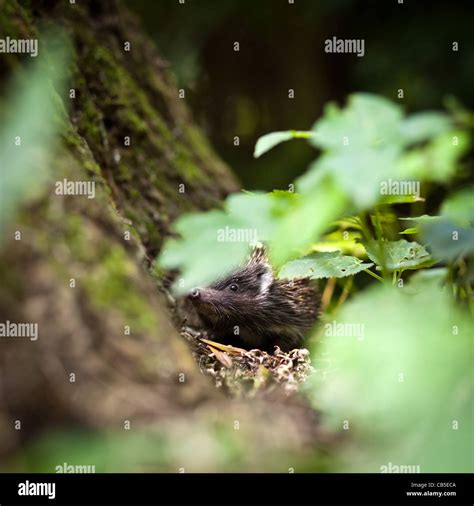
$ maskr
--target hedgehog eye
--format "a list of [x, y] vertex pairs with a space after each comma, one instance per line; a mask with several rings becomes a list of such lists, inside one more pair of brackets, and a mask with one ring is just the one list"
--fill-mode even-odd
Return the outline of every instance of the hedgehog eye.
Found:
[[229, 287], [230, 290], [235, 292], [236, 291], [238, 290], [238, 285], [236, 283], [232, 283]]

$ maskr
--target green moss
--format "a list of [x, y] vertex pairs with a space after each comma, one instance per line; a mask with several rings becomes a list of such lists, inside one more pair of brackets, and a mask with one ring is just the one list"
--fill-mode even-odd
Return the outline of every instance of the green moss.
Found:
[[177, 169], [178, 174], [182, 176], [184, 181], [188, 180], [190, 182], [202, 180], [204, 179], [204, 175], [202, 170], [193, 162], [187, 154], [180, 149], [177, 154], [175, 161], [175, 165]]
[[132, 282], [135, 266], [130, 261], [121, 247], [112, 245], [101, 259], [100, 265], [88, 272], [81, 282], [85, 289], [91, 302], [97, 307], [101, 307], [105, 309], [115, 308], [121, 315], [125, 325], [130, 325], [132, 330], [149, 330], [156, 329], [158, 324], [155, 314], [151, 310], [147, 302], [139, 291], [135, 290]]
[[62, 137], [65, 146], [74, 150], [79, 150], [81, 147], [81, 140], [79, 136], [77, 134], [72, 128], [73, 127], [69, 127], [63, 132]]
[[87, 160], [83, 160], [83, 167], [89, 172], [93, 173], [97, 175], [100, 175], [101, 171], [100, 170], [100, 166], [92, 159], [85, 159]]
[[123, 125], [127, 125], [130, 132], [133, 132], [134, 137], [138, 134], [147, 134], [149, 130], [149, 126], [147, 124], [136, 112], [132, 110], [127, 107], [125, 107], [118, 110], [116, 115], [119, 120]]
[[162, 239], [161, 235], [157, 229], [153, 224], [154, 223], [147, 222], [149, 223], [146, 223], [147, 230], [147, 234], [152, 244], [156, 244], [160, 243]]
[[102, 128], [103, 117], [101, 112], [89, 98], [86, 94], [81, 100], [81, 116], [80, 123], [81, 129], [89, 144], [97, 146], [102, 146], [103, 142], [102, 132]]
[[133, 177], [128, 164], [126, 161], [122, 159], [118, 165], [117, 167], [119, 176], [119, 179], [123, 181], [130, 181], [134, 178]]
[[[95, 51], [93, 56], [95, 63], [99, 65], [106, 77], [109, 88], [110, 96], [114, 98], [114, 103], [121, 106], [115, 111], [115, 118], [119, 121], [117, 126], [121, 131], [133, 133], [132, 143], [139, 134], [147, 137], [148, 146], [144, 145], [145, 150], [152, 148], [164, 153], [173, 146], [174, 155], [171, 159], [174, 171], [182, 177], [184, 181], [199, 181], [204, 179], [203, 173], [195, 162], [195, 155], [187, 145], [177, 141], [164, 120], [157, 111], [150, 103], [147, 97], [130, 76], [118, 63], [111, 52], [103, 47], [98, 47]], [[201, 156], [206, 159], [210, 157], [209, 151], [204, 146], [203, 139], [193, 130], [192, 140], [194, 144], [199, 145], [194, 140], [198, 140], [200, 144], [198, 148]], [[120, 166], [120, 175], [124, 177], [124, 167]], [[130, 175], [128, 170], [125, 179], [129, 179]]]
[[[63, 248], [63, 255], [68, 253], [71, 259], [67, 262], [61, 261], [53, 255], [49, 255], [50, 265], [62, 279], [68, 282], [70, 278], [75, 278], [77, 288], [85, 290], [89, 301], [94, 307], [110, 311], [116, 311], [124, 325], [129, 325], [135, 331], [143, 331], [155, 329], [157, 325], [156, 317], [139, 287], [136, 287], [135, 282], [138, 278], [137, 268], [128, 257], [126, 252], [120, 244], [114, 244], [103, 238], [91, 235], [91, 229], [82, 216], [70, 213], [66, 213], [61, 224], [61, 234], [57, 234], [61, 239], [55, 247]], [[50, 253], [51, 243], [49, 233], [36, 231], [36, 246]], [[45, 230], [52, 230], [47, 226]]]
[[6, 1], [8, 2], [3, 2], [1, 7], [2, 11], [0, 15], [0, 26], [5, 34], [13, 38], [22, 38], [22, 35], [29, 34], [37, 31], [33, 29], [34, 24], [30, 14], [30, 9], [25, 8], [16, 1]]
[[209, 144], [207, 140], [204, 136], [199, 129], [197, 129], [194, 125], [188, 124], [185, 129], [186, 134], [190, 140], [191, 145], [192, 145], [200, 159], [204, 162], [212, 157], [211, 149]]

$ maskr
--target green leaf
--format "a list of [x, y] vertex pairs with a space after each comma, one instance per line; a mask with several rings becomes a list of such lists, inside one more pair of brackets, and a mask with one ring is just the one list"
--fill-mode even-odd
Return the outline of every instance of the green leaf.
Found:
[[[402, 141], [399, 132], [399, 125], [402, 118], [402, 111], [400, 107], [387, 99], [375, 95], [363, 93], [350, 95], [346, 109], [341, 109], [334, 103], [328, 104], [325, 108], [323, 117], [314, 124], [313, 131], [317, 134], [309, 141], [314, 145], [322, 149], [338, 151], [344, 149], [348, 151], [359, 151], [365, 147], [378, 148]], [[345, 144], [345, 139], [349, 141]]]
[[445, 208], [445, 212], [452, 213], [453, 217], [458, 216], [458, 223], [455, 223], [447, 217], [443, 216], [433, 216], [425, 215], [416, 217], [404, 218], [399, 218], [399, 220], [414, 221], [419, 224], [419, 233], [423, 241], [431, 248], [433, 257], [439, 260], [453, 260], [459, 257], [468, 256], [474, 252], [474, 229], [471, 227], [465, 227], [458, 225], [459, 221], [463, 223], [470, 215], [468, 210], [470, 203], [467, 203], [467, 209], [462, 206], [466, 195], [462, 195], [453, 199], [453, 204], [449, 204]]
[[425, 290], [437, 289], [441, 289], [443, 284], [445, 281], [448, 274], [448, 269], [444, 267], [439, 268], [421, 269], [417, 271], [410, 277], [407, 290], [418, 292]]
[[420, 215], [422, 216], [410, 217], [399, 217], [398, 219], [402, 221], [414, 221], [417, 223], [427, 223], [436, 222], [440, 220], [441, 218], [440, 216]]
[[287, 131], [282, 131], [269, 133], [264, 135], [257, 140], [254, 151], [254, 157], [257, 158], [271, 149], [277, 145], [283, 142], [290, 140], [294, 138], [301, 138], [306, 139], [310, 138], [315, 134], [312, 132], [298, 131], [292, 130]]
[[452, 122], [447, 114], [440, 112], [428, 111], [426, 112], [414, 114], [403, 120], [400, 126], [403, 138], [409, 143], [414, 143], [428, 140], [441, 134], [450, 129]]
[[298, 190], [305, 192], [307, 187], [312, 185], [324, 174], [332, 174], [337, 184], [355, 204], [358, 209], [366, 209], [372, 206], [381, 198], [380, 185], [382, 181], [396, 176], [397, 160], [403, 148], [403, 140], [399, 130], [402, 117], [401, 108], [390, 101], [370, 94], [355, 94], [350, 96], [347, 107], [342, 110], [332, 103], [327, 106], [323, 117], [314, 124], [313, 131], [318, 134], [309, 141], [326, 152], [310, 168], [309, 173], [299, 180]]
[[301, 196], [297, 204], [280, 219], [273, 236], [270, 256], [276, 266], [280, 266], [290, 259], [300, 255], [305, 248], [322, 234], [331, 222], [340, 216], [347, 204], [348, 199], [329, 176], [323, 179], [310, 193]]
[[[408, 290], [381, 285], [374, 286], [345, 303], [341, 311], [324, 324], [312, 350], [311, 359], [316, 371], [304, 385], [315, 406], [325, 414], [326, 423], [334, 430], [341, 430], [345, 421], [350, 423], [351, 438], [340, 448], [339, 458], [343, 465], [341, 471], [380, 472], [382, 467], [390, 462], [396, 464], [419, 464], [421, 472], [473, 472], [471, 428], [474, 424], [472, 368], [472, 337], [474, 333], [474, 323], [471, 316], [455, 305], [447, 290], [441, 291], [435, 283], [428, 283], [424, 288], [418, 283], [417, 293], [408, 293]], [[453, 430], [453, 420], [459, 421], [459, 430]]]
[[319, 185], [324, 184], [323, 182], [325, 178], [332, 177], [329, 170], [317, 161], [312, 162], [306, 172], [296, 180], [296, 189], [299, 193], [304, 194], [309, 194], [319, 186]]
[[383, 241], [379, 242], [374, 240], [370, 241], [365, 245], [367, 254], [371, 260], [391, 271], [399, 270], [414, 269], [427, 266], [432, 260], [428, 251], [421, 245], [415, 242], [409, 242], [402, 239], [398, 241]]
[[210, 212], [186, 215], [177, 220], [175, 227], [176, 232], [180, 234], [181, 239], [173, 239], [166, 242], [158, 259], [158, 265], [164, 269], [180, 269], [182, 275], [173, 285], [173, 292], [179, 295], [184, 293], [193, 287], [205, 285], [213, 281], [218, 277], [224, 275], [242, 262], [249, 251], [249, 244], [253, 238], [253, 230], [243, 226], [241, 221], [228, 215], [223, 211], [215, 210]]
[[454, 260], [459, 257], [466, 257], [474, 253], [474, 229], [459, 226], [447, 219], [442, 218], [435, 221], [427, 222], [423, 223], [420, 228], [420, 235], [423, 241], [427, 243], [432, 251], [433, 257], [442, 260]]
[[326, 252], [341, 251], [342, 254], [360, 258], [365, 256], [365, 249], [361, 243], [362, 234], [358, 229], [352, 230], [341, 226], [340, 223], [348, 222], [344, 220], [331, 224], [333, 226], [341, 227], [323, 235], [320, 240], [311, 243], [309, 251], [316, 252]]
[[418, 232], [418, 228], [414, 227], [410, 228], [408, 228], [398, 233], [402, 235], [406, 235], [417, 234]]
[[229, 196], [226, 202], [225, 209], [230, 218], [240, 223], [240, 227], [251, 231], [255, 237], [255, 241], [267, 241], [271, 236], [276, 225], [273, 213], [274, 199], [272, 199], [271, 194], [255, 193], [237, 193]]
[[378, 204], [389, 204], [408, 203], [412, 203], [416, 202], [425, 201], [425, 199], [417, 196], [418, 195], [384, 195], [379, 199]]
[[364, 263], [358, 257], [342, 255], [340, 251], [322, 252], [314, 253], [303, 258], [289, 262], [283, 266], [279, 274], [279, 278], [287, 278], [308, 277], [312, 279], [317, 279], [333, 277], [341, 278], [356, 274], [371, 267], [373, 263]]
[[455, 223], [465, 226], [474, 225], [474, 187], [471, 186], [447, 197], [441, 207], [441, 214]]
[[[313, 129], [316, 135], [309, 142], [323, 150], [322, 156], [311, 166], [309, 170], [298, 182], [298, 190], [304, 193], [326, 174], [332, 174], [340, 187], [351, 198], [357, 209], [362, 210], [368, 209], [377, 203], [394, 203], [413, 202], [421, 199], [412, 196], [382, 195], [380, 185], [387, 179], [446, 182], [456, 171], [459, 157], [463, 155], [468, 145], [468, 133], [458, 130], [452, 130], [451, 121], [447, 115], [435, 112], [419, 113], [404, 119], [401, 107], [388, 100], [371, 94], [355, 94], [350, 96], [346, 107], [342, 109], [334, 104], [329, 104], [325, 109], [323, 117], [316, 122]], [[429, 141], [429, 145], [403, 152], [409, 145], [421, 141]]]
[[381, 183], [394, 176], [398, 152], [396, 146], [388, 146], [377, 149], [366, 146], [356, 150], [341, 150], [329, 152], [320, 157], [311, 170], [323, 171], [332, 174], [339, 187], [351, 198], [357, 209], [361, 210], [370, 208], [381, 199]]
[[458, 161], [464, 154], [469, 146], [469, 137], [467, 132], [459, 130], [451, 130], [436, 137], [425, 147], [411, 150], [400, 158], [398, 162], [398, 167], [399, 177], [404, 178], [413, 178], [425, 181], [431, 181], [441, 183], [448, 182], [456, 172], [458, 167]]

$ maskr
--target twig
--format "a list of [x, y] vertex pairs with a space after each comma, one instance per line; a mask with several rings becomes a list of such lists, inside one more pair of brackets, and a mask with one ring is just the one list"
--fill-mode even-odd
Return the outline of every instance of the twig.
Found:
[[336, 285], [336, 278], [332, 277], [333, 278], [329, 278], [325, 286], [325, 287], [321, 300], [321, 308], [323, 312], [329, 305]]
[[352, 287], [353, 281], [353, 276], [351, 276], [347, 281], [341, 294], [337, 303], [336, 308], [337, 309], [344, 303], [348, 296]]

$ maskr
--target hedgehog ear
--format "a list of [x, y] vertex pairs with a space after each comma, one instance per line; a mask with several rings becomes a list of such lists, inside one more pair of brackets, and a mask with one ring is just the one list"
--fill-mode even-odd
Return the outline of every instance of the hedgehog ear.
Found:
[[264, 269], [260, 276], [260, 293], [262, 293], [266, 292], [273, 282], [274, 278], [272, 270], [269, 264], [264, 264]]

